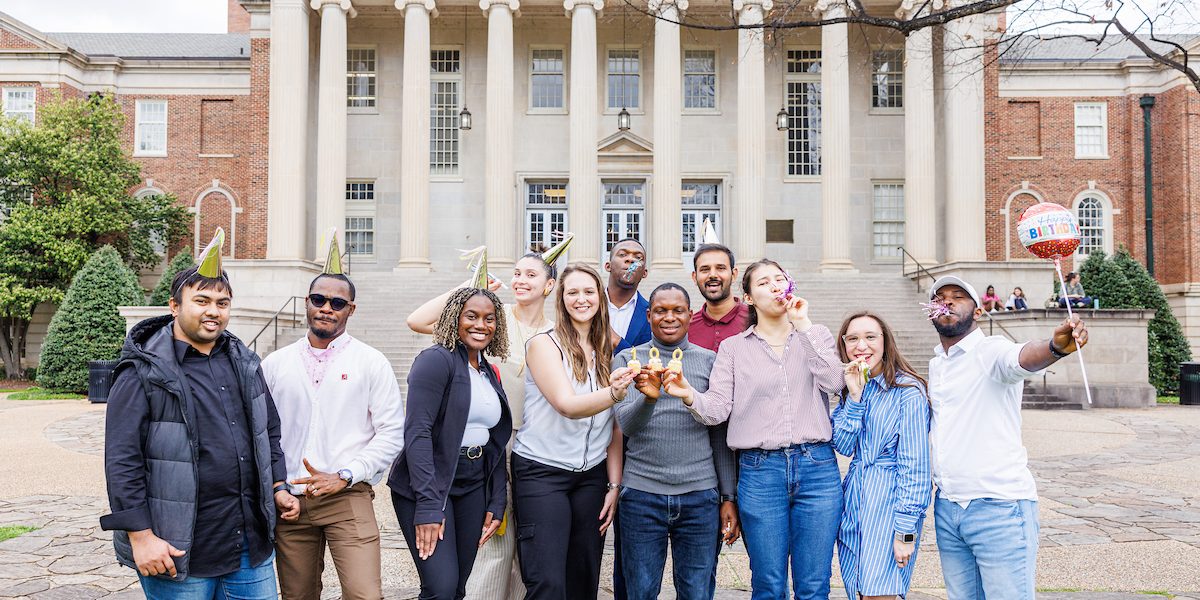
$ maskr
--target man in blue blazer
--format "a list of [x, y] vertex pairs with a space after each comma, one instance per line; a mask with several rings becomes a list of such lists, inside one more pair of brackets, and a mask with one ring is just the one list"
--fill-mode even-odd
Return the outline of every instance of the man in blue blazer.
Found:
[[645, 247], [636, 238], [624, 238], [611, 248], [609, 259], [604, 263], [604, 269], [609, 273], [606, 291], [609, 305], [610, 325], [613, 330], [614, 347], [613, 352], [614, 356], [624, 349], [646, 343], [651, 339], [651, 331], [647, 316], [650, 303], [638, 292], [638, 287], [647, 275], [646, 265], [647, 261]]

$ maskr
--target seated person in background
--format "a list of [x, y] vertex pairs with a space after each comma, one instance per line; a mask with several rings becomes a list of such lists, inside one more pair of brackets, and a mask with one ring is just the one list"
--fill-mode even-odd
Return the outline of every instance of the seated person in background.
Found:
[[988, 285], [985, 294], [982, 299], [982, 303], [983, 309], [987, 312], [1001, 311], [1005, 309], [1002, 301], [998, 295], [996, 294], [994, 286]]
[[1028, 310], [1027, 300], [1021, 288], [1019, 287], [1014, 287], [1013, 291], [1005, 305], [1006, 310]]
[[1065, 283], [1065, 287], [1059, 297], [1059, 306], [1063, 308], [1067, 307], [1068, 300], [1073, 308], [1088, 308], [1092, 306], [1092, 299], [1086, 296], [1084, 289], [1081, 283], [1079, 273], [1072, 272], [1067, 275]]

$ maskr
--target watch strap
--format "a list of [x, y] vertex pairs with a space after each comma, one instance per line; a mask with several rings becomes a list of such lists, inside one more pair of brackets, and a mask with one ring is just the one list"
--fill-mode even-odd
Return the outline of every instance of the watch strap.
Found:
[[273, 487], [273, 493], [277, 493], [281, 491], [288, 492], [290, 493], [290, 486], [286, 483], [281, 483]]

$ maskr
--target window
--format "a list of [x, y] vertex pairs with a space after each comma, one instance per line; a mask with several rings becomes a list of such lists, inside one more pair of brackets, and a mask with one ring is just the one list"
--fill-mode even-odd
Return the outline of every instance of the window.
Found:
[[1076, 158], [1107, 158], [1107, 103], [1076, 103], [1074, 107], [1075, 113], [1075, 150]]
[[565, 70], [564, 49], [531, 49], [530, 80], [530, 109], [563, 109], [565, 105]]
[[24, 120], [33, 125], [35, 121], [36, 103], [36, 90], [32, 87], [3, 88], [3, 113], [6, 117]]
[[683, 77], [684, 109], [716, 110], [717, 91], [716, 50], [685, 50], [683, 54]]
[[461, 106], [460, 94], [462, 81], [462, 70], [460, 49], [433, 49], [431, 53], [431, 62], [430, 171], [432, 175], [453, 176], [459, 173], [459, 138], [458, 117]]
[[1081, 242], [1076, 252], [1081, 258], [1087, 256], [1096, 251], [1110, 252], [1109, 229], [1110, 213], [1106, 200], [1096, 193], [1086, 193], [1077, 199], [1075, 209], [1080, 228]]
[[354, 108], [376, 108], [376, 52], [374, 48], [347, 48], [347, 107]]
[[136, 131], [135, 136], [136, 142], [135, 155], [146, 156], [167, 156], [167, 100], [136, 100]]
[[693, 182], [684, 181], [681, 186], [682, 224], [682, 252], [686, 257], [695, 252], [697, 246], [701, 243], [700, 234], [703, 223], [706, 218], [710, 221], [719, 238], [721, 225], [719, 200], [720, 182]]
[[563, 181], [547, 181], [545, 182], [527, 182], [526, 187], [526, 248], [530, 251], [541, 252], [549, 249], [559, 242], [567, 230], [567, 183]]
[[877, 50], [872, 53], [872, 108], [883, 109], [899, 109], [903, 107], [903, 50]]
[[608, 53], [607, 70], [608, 74], [607, 109], [618, 110], [622, 108], [640, 108], [640, 49], [632, 48], [610, 49]]
[[642, 226], [644, 211], [644, 181], [633, 181], [613, 182], [603, 182], [603, 219], [604, 223], [603, 248], [605, 255], [622, 239], [633, 238], [645, 243]]
[[876, 183], [873, 187], [873, 258], [884, 260], [899, 260], [901, 256], [899, 248], [904, 245], [905, 222], [904, 193], [903, 185], [899, 183]]
[[787, 176], [819, 176], [821, 172], [821, 86], [820, 81], [821, 51], [813, 49], [787, 50], [785, 81], [786, 89], [785, 99], [788, 118], [787, 145]]
[[375, 183], [371, 181], [347, 181], [345, 199], [346, 203], [345, 207], [346, 211], [344, 234], [345, 251], [356, 256], [373, 256], [375, 252], [374, 244], [376, 207], [375, 203], [374, 190]]
[[234, 140], [238, 133], [235, 126], [234, 106], [232, 100], [201, 100], [201, 147], [200, 154], [205, 155], [229, 155], [233, 153]]

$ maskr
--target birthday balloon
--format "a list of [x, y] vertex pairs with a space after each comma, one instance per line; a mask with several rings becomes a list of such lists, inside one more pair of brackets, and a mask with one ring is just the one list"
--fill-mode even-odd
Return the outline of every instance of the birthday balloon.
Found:
[[1075, 215], [1069, 210], [1057, 204], [1044, 202], [1026, 209], [1019, 218], [1017, 225], [1020, 241], [1029, 251], [1040, 258], [1047, 259], [1064, 258], [1072, 255], [1080, 244], [1080, 229]]

